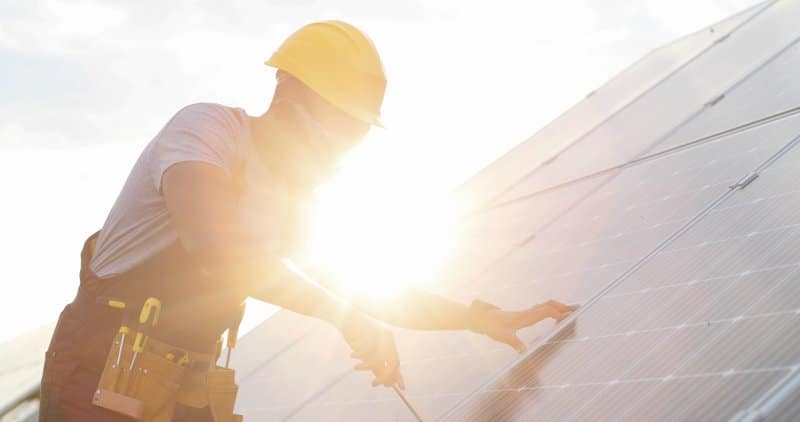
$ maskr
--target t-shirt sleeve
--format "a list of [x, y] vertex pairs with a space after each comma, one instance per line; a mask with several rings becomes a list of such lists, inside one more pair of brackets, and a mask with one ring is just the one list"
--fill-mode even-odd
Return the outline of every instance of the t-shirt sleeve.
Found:
[[199, 161], [218, 166], [231, 176], [239, 161], [237, 144], [239, 133], [237, 126], [241, 126], [233, 113], [225, 107], [214, 104], [195, 104], [186, 107], [179, 111], [162, 130], [156, 138], [152, 147], [149, 167], [156, 190], [160, 192], [163, 174], [173, 165], [185, 161]]

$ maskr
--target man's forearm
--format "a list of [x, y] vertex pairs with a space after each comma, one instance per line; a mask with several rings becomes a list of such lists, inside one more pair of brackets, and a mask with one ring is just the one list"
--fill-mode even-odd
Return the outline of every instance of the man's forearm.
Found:
[[192, 250], [198, 262], [211, 277], [220, 280], [227, 280], [227, 291], [240, 295], [252, 297], [298, 313], [327, 321], [338, 327], [350, 306], [325, 289], [306, 280], [288, 268], [280, 258], [267, 252], [258, 253], [256, 247], [246, 245], [242, 242], [221, 247], [196, 248]]
[[348, 305], [324, 289], [305, 280], [288, 270], [278, 278], [266, 282], [262, 288], [256, 288], [250, 296], [255, 298], [298, 313], [327, 321], [339, 328], [348, 311]]
[[396, 297], [378, 300], [364, 296], [349, 298], [349, 304], [338, 298], [336, 284], [322, 274], [311, 271], [311, 277], [329, 290], [304, 279], [277, 259], [266, 254], [253, 253], [254, 249], [232, 245], [225, 248], [216, 248], [208, 251], [200, 262], [206, 262], [205, 266], [220, 279], [237, 280], [237, 284], [246, 287], [248, 296], [306, 315], [327, 321], [339, 328], [351, 305], [359, 310], [387, 323], [403, 328], [427, 330], [454, 330], [470, 328], [470, 307], [417, 288], [408, 288]]
[[378, 319], [399, 327], [423, 330], [457, 330], [469, 328], [469, 307], [455, 301], [450, 300], [418, 288], [409, 288], [397, 297], [377, 301], [366, 298], [357, 298], [354, 305]]
[[[349, 300], [355, 307], [377, 319], [402, 328], [425, 330], [456, 330], [470, 328], [470, 308], [458, 302], [450, 300], [418, 288], [406, 288], [399, 296], [383, 299], [377, 299], [365, 296], [356, 296]], [[319, 282], [335, 292], [340, 290], [338, 283], [320, 271], [311, 269], [309, 273]]]

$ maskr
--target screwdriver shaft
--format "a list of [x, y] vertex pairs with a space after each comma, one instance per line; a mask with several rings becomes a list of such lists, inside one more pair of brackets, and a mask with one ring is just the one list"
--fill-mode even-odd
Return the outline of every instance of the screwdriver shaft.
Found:
[[406, 406], [416, 419], [419, 422], [424, 422], [423, 420], [411, 404], [407, 399], [404, 394], [400, 391], [396, 385], [392, 385], [392, 387], [397, 394]]

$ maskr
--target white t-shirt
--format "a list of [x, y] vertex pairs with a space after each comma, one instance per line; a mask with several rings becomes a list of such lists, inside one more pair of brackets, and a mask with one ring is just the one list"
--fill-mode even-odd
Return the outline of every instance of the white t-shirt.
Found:
[[287, 191], [272, 179], [257, 157], [250, 134], [249, 119], [244, 110], [210, 103], [200, 103], [185, 107], [174, 116], [146, 147], [135, 164], [101, 231], [90, 265], [91, 270], [101, 278], [111, 277], [125, 272], [158, 253], [176, 241], [178, 237], [161, 194], [161, 180], [164, 173], [170, 166], [183, 161], [201, 161], [220, 167], [232, 176], [241, 175], [244, 184], [240, 204], [240, 216], [253, 235], [262, 242], [269, 251], [280, 248], [281, 226], [286, 217]]

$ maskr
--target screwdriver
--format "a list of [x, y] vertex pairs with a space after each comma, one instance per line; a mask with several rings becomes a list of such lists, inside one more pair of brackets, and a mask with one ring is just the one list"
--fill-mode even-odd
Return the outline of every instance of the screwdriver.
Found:
[[418, 422], [424, 422], [423, 420], [405, 396], [394, 383], [392, 386], [393, 389]]
[[144, 347], [146, 342], [145, 331], [149, 331], [147, 327], [148, 323], [154, 328], [157, 323], [161, 308], [161, 304], [160, 300], [154, 297], [150, 297], [144, 302], [139, 318], [139, 328], [133, 346], [133, 356], [129, 367], [129, 371], [133, 370], [137, 356], [144, 351]]
[[236, 347], [237, 340], [239, 327], [244, 316], [245, 311], [246, 307], [246, 302], [242, 302], [240, 306], [240, 311], [238, 319], [235, 325], [231, 326], [228, 331], [227, 338], [227, 354], [226, 359], [225, 368], [229, 368], [229, 366], [232, 349]]
[[100, 297], [96, 300], [101, 303], [104, 303], [111, 308], [123, 310], [123, 315], [122, 322], [118, 331], [120, 335], [120, 343], [114, 367], [119, 367], [121, 360], [122, 352], [124, 347], [126, 336], [130, 331], [128, 324], [128, 315], [125, 311], [126, 307], [126, 303], [121, 301], [112, 299], [105, 297]]

